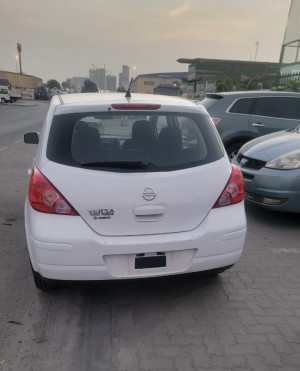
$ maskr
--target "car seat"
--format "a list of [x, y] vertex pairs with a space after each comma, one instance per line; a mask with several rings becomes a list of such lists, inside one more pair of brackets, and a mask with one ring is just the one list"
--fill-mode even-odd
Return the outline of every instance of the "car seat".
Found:
[[155, 141], [154, 134], [149, 122], [146, 120], [138, 120], [133, 123], [132, 130], [132, 138], [128, 140], [125, 141], [123, 145], [123, 149], [131, 149], [136, 150], [149, 149], [153, 148]]
[[72, 150], [72, 155], [75, 160], [79, 162], [83, 162], [94, 161], [98, 159], [98, 155], [101, 149], [101, 138], [98, 130], [92, 127], [87, 123], [83, 121], [79, 121], [75, 126], [73, 133], [71, 148]]
[[159, 150], [178, 151], [182, 149], [182, 139], [181, 130], [177, 127], [164, 127], [160, 132], [158, 138], [158, 148]]

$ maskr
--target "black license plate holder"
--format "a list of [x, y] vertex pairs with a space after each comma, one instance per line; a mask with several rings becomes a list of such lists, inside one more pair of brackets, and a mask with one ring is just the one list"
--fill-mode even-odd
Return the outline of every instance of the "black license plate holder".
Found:
[[161, 268], [166, 267], [166, 255], [157, 255], [155, 256], [139, 256], [135, 258], [135, 269], [142, 269], [157, 268]]

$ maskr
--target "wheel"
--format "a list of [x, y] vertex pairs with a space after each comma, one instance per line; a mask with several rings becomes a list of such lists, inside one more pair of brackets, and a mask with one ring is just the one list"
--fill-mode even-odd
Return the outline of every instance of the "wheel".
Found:
[[54, 281], [43, 277], [38, 273], [33, 270], [33, 268], [32, 267], [32, 271], [35, 284], [37, 288], [44, 291], [53, 289], [53, 288], [57, 287], [57, 283]]
[[232, 144], [227, 147], [226, 146], [226, 151], [231, 162], [235, 157], [236, 157], [240, 149], [245, 142], [237, 142]]
[[5, 104], [5, 102], [6, 102], [4, 98], [1, 98], [1, 104]]

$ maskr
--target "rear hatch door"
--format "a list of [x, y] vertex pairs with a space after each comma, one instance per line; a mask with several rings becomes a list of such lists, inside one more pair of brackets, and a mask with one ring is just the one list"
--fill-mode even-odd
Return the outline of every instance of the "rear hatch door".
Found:
[[137, 173], [131, 172], [117, 172], [70, 167], [51, 162], [47, 162], [40, 170], [62, 194], [77, 211], [87, 224], [99, 235], [113, 236], [144, 235], [189, 231], [194, 229], [201, 224], [214, 205], [224, 188], [230, 176], [231, 168], [228, 159], [223, 157], [219, 160], [208, 164], [182, 170], [162, 172]]

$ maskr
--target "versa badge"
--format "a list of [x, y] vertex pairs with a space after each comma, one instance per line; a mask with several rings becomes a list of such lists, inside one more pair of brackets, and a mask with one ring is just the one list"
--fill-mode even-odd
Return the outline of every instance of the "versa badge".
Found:
[[89, 210], [89, 213], [95, 220], [100, 219], [111, 219], [111, 218], [114, 214], [114, 210], [112, 209], [96, 209], [92, 210]]

